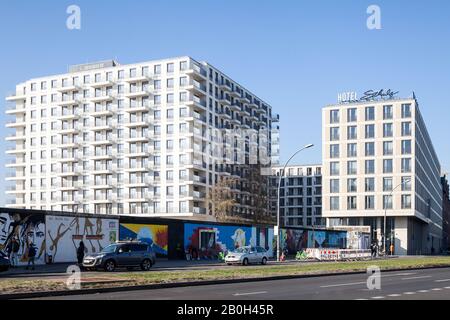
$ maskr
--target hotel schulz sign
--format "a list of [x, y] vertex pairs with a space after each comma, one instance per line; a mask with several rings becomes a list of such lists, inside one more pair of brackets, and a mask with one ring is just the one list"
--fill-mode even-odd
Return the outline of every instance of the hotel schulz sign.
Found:
[[396, 92], [390, 89], [386, 90], [382, 89], [377, 91], [373, 90], [366, 91], [360, 99], [358, 97], [356, 92], [345, 92], [338, 94], [338, 103], [345, 103], [364, 102], [371, 101], [386, 100], [391, 99], [397, 95], [398, 91]]

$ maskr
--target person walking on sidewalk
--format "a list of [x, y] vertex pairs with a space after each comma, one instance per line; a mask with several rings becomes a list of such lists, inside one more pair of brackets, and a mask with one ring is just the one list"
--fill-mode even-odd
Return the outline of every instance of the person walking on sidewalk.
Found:
[[18, 266], [18, 254], [20, 250], [20, 244], [16, 237], [14, 237], [11, 242], [11, 251], [10, 255], [11, 265], [13, 268]]
[[31, 264], [32, 266], [31, 270], [35, 270], [35, 258], [37, 251], [36, 247], [35, 247], [34, 243], [31, 242], [28, 248], [28, 264], [26, 268], [27, 271], [30, 267]]
[[85, 246], [83, 241], [81, 241], [78, 248], [77, 249], [77, 259], [79, 266], [81, 266], [83, 262], [85, 254]]

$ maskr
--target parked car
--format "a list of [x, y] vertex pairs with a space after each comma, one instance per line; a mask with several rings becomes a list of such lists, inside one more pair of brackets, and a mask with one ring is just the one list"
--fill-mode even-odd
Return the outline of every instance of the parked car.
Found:
[[254, 263], [265, 265], [269, 259], [268, 251], [261, 247], [247, 246], [249, 247], [242, 247], [228, 253], [225, 258], [225, 262], [229, 265], [238, 264], [246, 265]]
[[89, 270], [96, 269], [102, 269], [108, 272], [112, 272], [116, 270], [116, 268], [125, 267], [129, 269], [136, 267], [140, 267], [143, 271], [149, 271], [156, 262], [156, 256], [151, 246], [142, 242], [118, 242], [107, 247], [97, 254], [91, 254], [84, 257], [82, 266]]
[[10, 266], [11, 266], [10, 261], [7, 255], [1, 251], [0, 252], [0, 272], [4, 272], [9, 270]]

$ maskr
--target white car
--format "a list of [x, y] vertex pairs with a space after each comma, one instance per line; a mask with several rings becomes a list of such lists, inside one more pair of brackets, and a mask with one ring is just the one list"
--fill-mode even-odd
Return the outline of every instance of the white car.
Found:
[[229, 265], [240, 264], [245, 266], [252, 263], [265, 265], [269, 259], [268, 251], [261, 247], [247, 246], [249, 247], [242, 247], [228, 253], [225, 258], [225, 262]]

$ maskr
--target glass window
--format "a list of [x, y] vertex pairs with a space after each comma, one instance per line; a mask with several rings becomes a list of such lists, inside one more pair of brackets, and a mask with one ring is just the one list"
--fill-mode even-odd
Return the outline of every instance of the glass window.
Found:
[[368, 156], [374, 156], [375, 154], [375, 144], [374, 142], [370, 142], [365, 144], [365, 155]]
[[356, 143], [352, 143], [347, 145], [347, 157], [357, 157], [357, 145]]
[[365, 128], [365, 135], [366, 139], [371, 139], [375, 137], [375, 126], [373, 125], [366, 125]]
[[333, 158], [339, 158], [340, 155], [339, 150], [339, 145], [337, 144], [333, 144], [335, 145], [330, 145], [330, 157]]
[[410, 118], [411, 116], [411, 104], [402, 104], [402, 118]]
[[393, 119], [393, 109], [392, 105], [387, 105], [383, 107], [383, 118], [384, 120], [388, 120]]
[[334, 127], [330, 128], [330, 140], [333, 141], [338, 141], [340, 138], [340, 134], [339, 127]]
[[391, 178], [383, 178], [383, 191], [386, 192], [391, 192], [393, 189], [393, 179]]
[[392, 200], [392, 196], [390, 195], [387, 195], [383, 196], [383, 209], [392, 209], [393, 207]]
[[387, 159], [383, 160], [383, 172], [386, 173], [392, 173], [393, 171], [393, 160], [391, 159]]
[[167, 66], [167, 72], [169, 73], [173, 73], [174, 71], [174, 63], [168, 63]]
[[383, 142], [383, 154], [386, 155], [392, 155], [393, 153], [393, 142], [391, 141], [387, 141]]
[[330, 197], [330, 210], [337, 211], [335, 210], [339, 210], [339, 197]]
[[330, 123], [335, 124], [333, 123], [338, 123], [340, 122], [339, 111], [340, 110], [331, 110], [330, 113]]
[[333, 193], [339, 193], [339, 179], [331, 179], [330, 182], [330, 192]]
[[411, 136], [412, 132], [411, 131], [411, 122], [402, 122], [402, 136]]
[[365, 181], [365, 191], [368, 192], [374, 192], [375, 190], [375, 178], [366, 178]]
[[330, 174], [334, 176], [339, 175], [339, 162], [331, 162], [330, 165]]
[[347, 170], [348, 168], [347, 173], [349, 175], [356, 175], [357, 173], [357, 162], [355, 161], [348, 161], [347, 166]]
[[352, 108], [347, 110], [347, 121], [350, 122], [356, 122], [357, 120], [357, 110], [356, 108]]
[[411, 195], [402, 195], [401, 202], [402, 200], [401, 206], [402, 204], [402, 209], [411, 209]]
[[347, 138], [348, 140], [352, 140], [357, 139], [357, 127], [355, 126], [349, 126], [347, 129]]
[[411, 168], [411, 159], [409, 158], [403, 158], [401, 161], [401, 167], [402, 173], [410, 173], [412, 169]]
[[365, 163], [365, 173], [368, 174], [374, 174], [375, 172], [375, 161], [373, 160], [366, 160]]
[[412, 189], [411, 177], [402, 177], [402, 191], [411, 191]]
[[365, 111], [366, 117], [365, 116], [366, 121], [374, 121], [375, 119], [375, 107], [366, 107]]
[[355, 196], [351, 196], [347, 197], [347, 209], [350, 210], [356, 210], [357, 208], [357, 197]]
[[365, 209], [374, 209], [375, 207], [375, 197], [373, 196], [366, 196], [365, 199]]
[[393, 124], [391, 123], [386, 123], [384, 124], [383, 125], [383, 136], [386, 137], [393, 137]]
[[352, 178], [347, 180], [347, 192], [351, 192], [352, 193], [357, 192], [357, 180], [356, 178]]
[[403, 140], [401, 143], [402, 153], [403, 155], [407, 154], [411, 154], [411, 140]]

